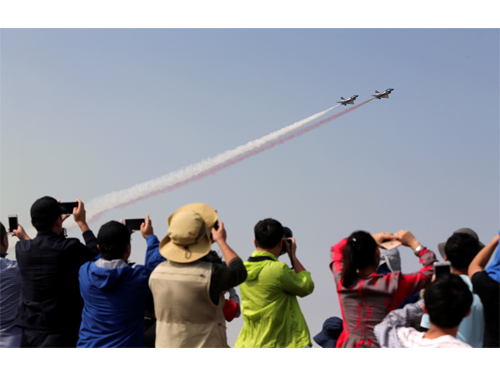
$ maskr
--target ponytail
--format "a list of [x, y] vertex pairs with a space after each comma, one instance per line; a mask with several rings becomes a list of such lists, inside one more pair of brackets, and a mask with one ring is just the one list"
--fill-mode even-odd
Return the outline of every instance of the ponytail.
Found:
[[361, 269], [374, 263], [377, 245], [374, 239], [368, 232], [362, 231], [358, 231], [352, 233], [349, 237], [346, 245], [344, 248], [343, 258], [342, 283], [344, 287], [348, 288], [353, 285], [358, 276], [357, 270]]

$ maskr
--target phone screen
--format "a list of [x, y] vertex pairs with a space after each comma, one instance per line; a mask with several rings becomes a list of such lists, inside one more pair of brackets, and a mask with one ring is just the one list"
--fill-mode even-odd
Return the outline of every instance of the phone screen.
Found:
[[437, 279], [441, 276], [446, 274], [450, 274], [451, 272], [451, 268], [449, 264], [442, 264], [440, 265], [435, 265], [434, 268], [434, 272], [436, 276], [436, 280]]
[[18, 219], [17, 215], [9, 215], [9, 227], [11, 232], [11, 234], [13, 230], [17, 230], [18, 224]]
[[123, 221], [125, 226], [132, 230], [140, 230], [140, 227], [143, 222], [145, 222], [145, 218], [135, 218], [131, 219], [124, 219]]
[[396, 240], [390, 240], [381, 243], [380, 246], [381, 247], [387, 250], [392, 250], [400, 246], [401, 246], [401, 242]]
[[79, 207], [78, 206], [78, 202], [63, 202], [65, 203], [60, 203], [61, 210], [63, 214], [72, 214], [73, 212], [73, 208]]

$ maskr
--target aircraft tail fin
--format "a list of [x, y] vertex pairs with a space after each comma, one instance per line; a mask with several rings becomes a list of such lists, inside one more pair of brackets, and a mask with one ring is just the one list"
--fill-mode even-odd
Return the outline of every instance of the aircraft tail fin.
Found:
[[341, 98], [342, 100], [346, 100], [342, 97]]

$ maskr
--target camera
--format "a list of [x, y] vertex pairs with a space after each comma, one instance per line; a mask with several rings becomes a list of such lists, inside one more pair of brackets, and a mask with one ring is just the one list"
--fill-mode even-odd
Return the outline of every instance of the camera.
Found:
[[[292, 241], [288, 238], [293, 237], [293, 234], [291, 230], [287, 227], [283, 227], [284, 233], [283, 232], [283, 237], [288, 243], [288, 244], [291, 249], [292, 243]], [[283, 254], [287, 253], [287, 249], [285, 244], [283, 243], [281, 254]]]

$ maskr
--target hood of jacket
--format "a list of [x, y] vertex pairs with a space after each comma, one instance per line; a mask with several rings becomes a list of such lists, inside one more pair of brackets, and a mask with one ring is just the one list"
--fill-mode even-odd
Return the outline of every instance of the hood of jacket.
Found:
[[246, 261], [244, 263], [247, 270], [247, 277], [246, 281], [251, 281], [257, 279], [262, 269], [266, 264], [269, 260], [274, 261], [278, 261], [278, 258], [274, 255], [270, 253], [262, 251], [256, 250], [252, 253], [250, 258]]
[[[88, 283], [99, 289], [109, 291], [118, 287], [131, 277], [133, 273], [133, 268], [124, 261], [119, 262], [117, 261], [104, 261], [99, 255], [99, 257], [83, 265], [80, 273], [80, 277], [85, 277]], [[107, 263], [106, 267], [102, 267], [103, 263]]]

